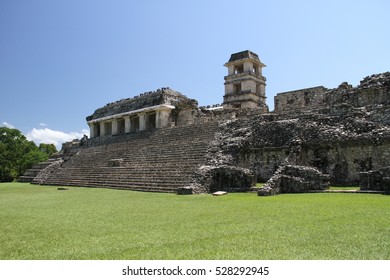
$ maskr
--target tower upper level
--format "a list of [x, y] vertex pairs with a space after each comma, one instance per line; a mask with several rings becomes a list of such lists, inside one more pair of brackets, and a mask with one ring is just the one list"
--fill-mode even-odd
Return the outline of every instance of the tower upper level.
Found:
[[267, 66], [261, 62], [257, 54], [251, 51], [247, 50], [232, 54], [228, 62], [224, 64], [228, 69], [228, 75], [224, 77], [225, 81], [225, 91], [223, 107], [227, 109], [236, 108], [262, 108], [264, 112], [268, 110], [265, 101], [265, 84], [266, 79], [262, 75], [262, 68]]
[[228, 62], [223, 65], [228, 67], [228, 76], [231, 76], [243, 73], [249, 73], [256, 74], [260, 76], [262, 75], [262, 68], [267, 66], [261, 62], [257, 54], [251, 51], [248, 50], [232, 54]]

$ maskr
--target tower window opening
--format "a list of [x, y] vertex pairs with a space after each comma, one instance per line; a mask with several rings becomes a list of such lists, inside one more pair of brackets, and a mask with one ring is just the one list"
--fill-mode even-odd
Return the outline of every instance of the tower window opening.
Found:
[[234, 74], [238, 74], [243, 72], [243, 65], [238, 65], [240, 66], [235, 66], [235, 69]]

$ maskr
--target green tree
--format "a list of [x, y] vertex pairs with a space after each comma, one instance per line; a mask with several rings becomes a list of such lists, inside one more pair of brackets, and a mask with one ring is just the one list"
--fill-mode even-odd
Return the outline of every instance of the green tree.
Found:
[[24, 135], [18, 130], [5, 127], [0, 127], [0, 182], [8, 182], [13, 180], [24, 173], [26, 169], [31, 168], [36, 163], [46, 160], [56, 149], [52, 149], [51, 145], [44, 144], [41, 149], [36, 146], [34, 142], [28, 141]]
[[49, 157], [58, 152], [54, 144], [49, 144], [41, 143], [39, 146], [39, 150], [44, 153]]

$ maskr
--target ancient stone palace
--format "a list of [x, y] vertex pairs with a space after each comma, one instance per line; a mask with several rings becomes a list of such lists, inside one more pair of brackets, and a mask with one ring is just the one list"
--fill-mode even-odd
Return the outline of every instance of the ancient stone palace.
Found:
[[64, 144], [58, 155], [26, 172], [20, 179], [37, 184], [113, 188], [145, 191], [174, 192], [181, 194], [204, 193], [219, 191], [248, 191], [257, 183], [267, 183], [261, 193], [305, 192], [324, 189], [329, 185], [359, 185], [364, 190], [387, 192], [390, 188], [390, 72], [367, 76], [355, 87], [345, 82], [336, 88], [330, 89], [320, 86], [276, 94], [274, 99], [275, 109], [270, 113], [266, 104], [266, 79], [263, 75], [264, 64], [253, 51], [243, 51], [232, 54], [226, 64], [225, 91], [222, 104], [199, 107], [198, 102], [168, 87], [162, 88], [110, 103], [98, 109], [86, 118], [90, 131], [90, 136]]

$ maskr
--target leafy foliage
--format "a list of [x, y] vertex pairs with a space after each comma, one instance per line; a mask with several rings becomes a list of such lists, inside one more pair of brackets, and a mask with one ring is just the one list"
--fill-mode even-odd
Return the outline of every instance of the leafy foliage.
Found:
[[38, 148], [35, 143], [27, 140], [25, 136], [18, 130], [5, 127], [0, 127], [0, 182], [9, 182], [13, 180], [24, 173], [24, 171], [32, 167], [36, 163], [47, 160], [51, 155], [58, 152], [53, 144], [41, 144]]

